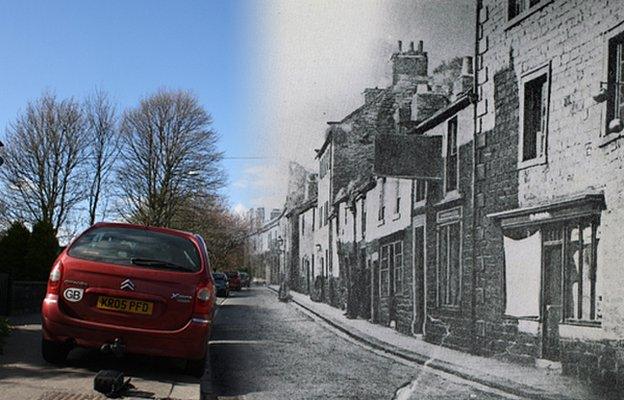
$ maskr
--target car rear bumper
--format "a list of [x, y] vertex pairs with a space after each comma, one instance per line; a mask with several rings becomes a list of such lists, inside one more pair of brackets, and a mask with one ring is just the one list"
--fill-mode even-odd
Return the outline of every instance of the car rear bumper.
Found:
[[212, 321], [192, 318], [185, 326], [177, 330], [156, 330], [117, 326], [72, 318], [64, 314], [60, 309], [56, 300], [46, 298], [42, 305], [42, 317], [43, 337], [47, 340], [58, 342], [71, 342], [80, 347], [93, 348], [100, 348], [103, 344], [110, 343], [119, 338], [125, 346], [125, 351], [129, 353], [168, 357], [176, 357], [190, 359], [198, 359], [203, 357], [206, 352], [211, 329]]

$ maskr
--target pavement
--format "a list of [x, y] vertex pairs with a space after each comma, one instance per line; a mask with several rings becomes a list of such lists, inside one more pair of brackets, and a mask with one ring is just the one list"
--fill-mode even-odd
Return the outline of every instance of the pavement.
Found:
[[105, 399], [106, 397], [93, 390], [93, 378], [100, 369], [113, 369], [123, 371], [125, 376], [130, 378], [135, 390], [129, 391], [126, 398], [145, 398], [195, 400], [200, 399], [200, 387], [202, 392], [210, 392], [210, 370], [206, 371], [201, 379], [187, 375], [184, 371], [185, 361], [153, 357], [127, 355], [119, 360], [111, 355], [103, 355], [95, 350], [73, 349], [65, 366], [59, 367], [48, 364], [41, 358], [41, 323], [39, 313], [9, 317], [12, 331], [4, 346], [4, 354], [0, 354], [0, 400], [26, 399], [31, 400], [82, 400]]
[[[388, 327], [378, 325], [362, 319], [349, 319], [344, 316], [344, 311], [325, 304], [312, 301], [308, 296], [291, 290], [291, 301], [362, 344], [402, 359], [410, 361], [484, 385], [522, 398], [531, 399], [561, 400], [565, 399], [584, 400], [623, 399], [622, 394], [605, 392], [603, 388], [597, 387], [582, 383], [577, 379], [562, 375], [559, 370], [526, 366], [506, 362], [491, 358], [481, 357], [426, 342], [421, 338], [404, 335]], [[419, 385], [405, 385], [401, 399], [418, 399], [418, 392], [415, 388]], [[270, 290], [277, 292], [279, 286], [267, 286]], [[414, 394], [410, 396], [408, 392], [413, 389]]]

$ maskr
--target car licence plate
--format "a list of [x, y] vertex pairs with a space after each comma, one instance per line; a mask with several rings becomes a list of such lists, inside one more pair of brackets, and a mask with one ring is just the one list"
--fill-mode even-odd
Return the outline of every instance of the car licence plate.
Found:
[[153, 309], [153, 303], [145, 301], [128, 299], [105, 296], [98, 296], [97, 308], [101, 309], [146, 315], [152, 315]]

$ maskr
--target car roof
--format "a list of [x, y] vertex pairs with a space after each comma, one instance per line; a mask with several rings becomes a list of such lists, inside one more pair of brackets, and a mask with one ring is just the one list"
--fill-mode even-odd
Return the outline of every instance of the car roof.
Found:
[[145, 225], [125, 223], [109, 222], [98, 222], [90, 228], [103, 227], [114, 227], [134, 229], [144, 229], [144, 230], [174, 235], [183, 237], [194, 240], [196, 239], [196, 235], [192, 233], [185, 231], [170, 228], [150, 226]]

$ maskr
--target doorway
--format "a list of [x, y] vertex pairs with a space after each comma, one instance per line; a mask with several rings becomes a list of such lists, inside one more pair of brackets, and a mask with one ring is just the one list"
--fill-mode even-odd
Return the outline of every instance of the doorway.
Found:
[[425, 287], [424, 283], [425, 265], [425, 230], [424, 226], [416, 226], [414, 229], [414, 263], [413, 267], [414, 285], [414, 307], [413, 332], [415, 334], [422, 334], [425, 317]]
[[544, 230], [543, 255], [543, 269], [542, 310], [542, 357], [552, 361], [559, 361], [560, 355], [559, 332], [559, 324], [562, 318], [562, 290], [563, 278], [562, 280], [564, 258], [563, 253], [564, 248], [563, 244], [562, 229], [554, 229]]

